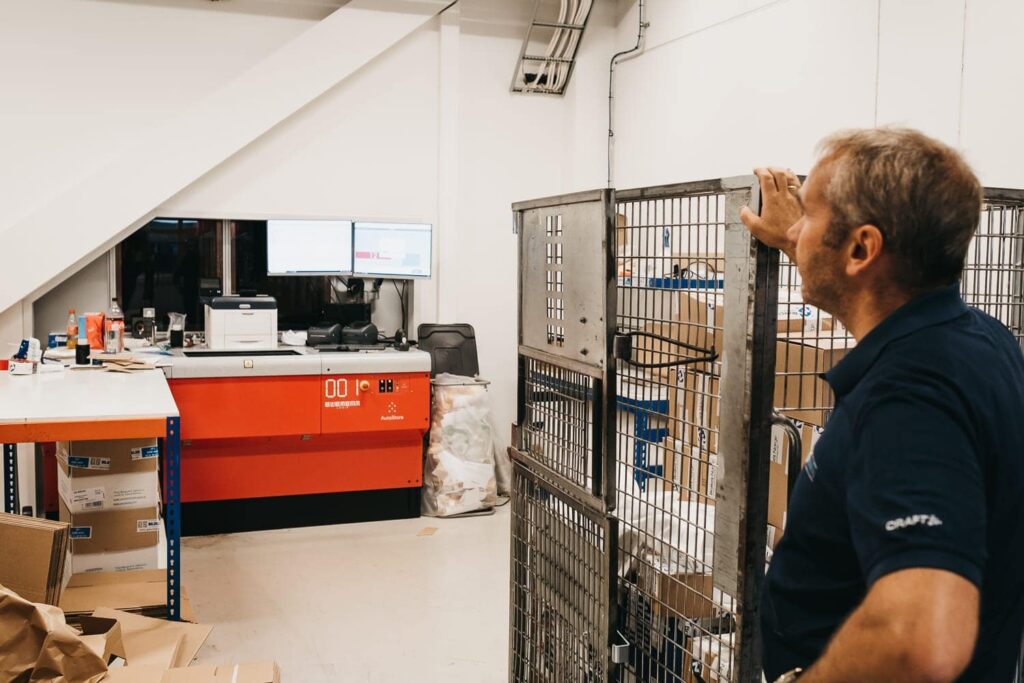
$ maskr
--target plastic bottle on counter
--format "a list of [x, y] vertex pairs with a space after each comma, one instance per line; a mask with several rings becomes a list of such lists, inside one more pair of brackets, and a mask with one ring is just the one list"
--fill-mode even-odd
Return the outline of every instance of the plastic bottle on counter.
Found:
[[104, 352], [110, 354], [121, 353], [124, 349], [124, 336], [125, 326], [123, 313], [115, 297], [111, 302], [110, 308], [106, 318]]
[[78, 333], [78, 319], [73, 308], [68, 310], [68, 318], [66, 328], [66, 333], [67, 337], [66, 346], [68, 349], [72, 349], [76, 348]]
[[86, 315], [80, 315], [78, 321], [78, 338], [76, 348], [76, 365], [88, 365], [90, 362], [90, 345], [87, 336], [87, 332]]

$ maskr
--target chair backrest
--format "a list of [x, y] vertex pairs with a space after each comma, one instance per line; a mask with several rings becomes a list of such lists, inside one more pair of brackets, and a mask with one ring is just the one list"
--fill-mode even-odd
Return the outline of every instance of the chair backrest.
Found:
[[473, 377], [479, 374], [479, 368], [474, 328], [468, 324], [422, 324], [417, 327], [418, 348], [431, 354], [431, 377], [443, 373], [449, 373]]

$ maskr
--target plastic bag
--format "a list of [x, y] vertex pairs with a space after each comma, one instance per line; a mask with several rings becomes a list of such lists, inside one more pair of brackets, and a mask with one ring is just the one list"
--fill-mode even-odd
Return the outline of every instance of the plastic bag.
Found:
[[425, 460], [422, 505], [422, 514], [432, 516], [445, 517], [493, 507], [497, 501], [497, 489], [495, 473], [494, 436], [490, 421], [490, 407], [486, 388], [487, 382], [472, 378], [441, 373], [433, 381], [433, 397], [431, 417], [430, 443]]

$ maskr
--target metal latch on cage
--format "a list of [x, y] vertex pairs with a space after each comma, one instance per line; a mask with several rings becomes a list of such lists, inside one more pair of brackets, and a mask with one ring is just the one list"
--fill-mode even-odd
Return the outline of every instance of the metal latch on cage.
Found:
[[[648, 332], [638, 331], [624, 331], [620, 330], [616, 334], [613, 341], [613, 351], [615, 359], [634, 367], [650, 369], [676, 367], [685, 365], [711, 362], [718, 358], [718, 352], [713, 348], [706, 348], [693, 345], [665, 336]], [[662, 344], [672, 346], [696, 354], [687, 356], [668, 351], [657, 352], [652, 350], [647, 351], [651, 355], [672, 356], [673, 360], [665, 362], [641, 362], [633, 359], [634, 343], [633, 339], [637, 337], [654, 340]]]
[[621, 643], [614, 643], [611, 647], [611, 659], [614, 664], [624, 664], [628, 662], [629, 656], [630, 643], [629, 642], [621, 631], [616, 631], [618, 639], [622, 641]]

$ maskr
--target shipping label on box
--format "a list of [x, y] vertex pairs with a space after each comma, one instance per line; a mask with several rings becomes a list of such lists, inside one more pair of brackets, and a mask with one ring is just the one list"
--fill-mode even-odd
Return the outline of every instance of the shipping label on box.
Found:
[[70, 523], [72, 530], [72, 554], [90, 554], [129, 550], [154, 546], [159, 543], [161, 526], [158, 509], [154, 507], [137, 509], [110, 510], [95, 512], [71, 512], [61, 500], [60, 511], [61, 520]]
[[142, 447], [132, 448], [130, 451], [130, 459], [133, 461], [144, 460], [152, 458], [158, 458], [159, 454], [159, 448], [155, 445]]
[[159, 481], [156, 471], [135, 473], [94, 475], [80, 479], [67, 473], [78, 470], [66, 470], [61, 466], [58, 470], [58, 494], [72, 512], [83, 512], [127, 508], [138, 508], [156, 506], [159, 502]]
[[68, 463], [70, 467], [80, 469], [85, 469], [109, 471], [111, 466], [111, 462], [110, 458], [98, 457], [68, 456]]
[[137, 533], [159, 533], [160, 525], [160, 519], [146, 519], [137, 521]]
[[72, 477], [101, 476], [105, 474], [120, 474], [150, 472], [156, 472], [159, 455], [158, 440], [151, 438], [139, 439], [98, 440], [82, 441], [65, 441], [57, 443], [57, 459]]

